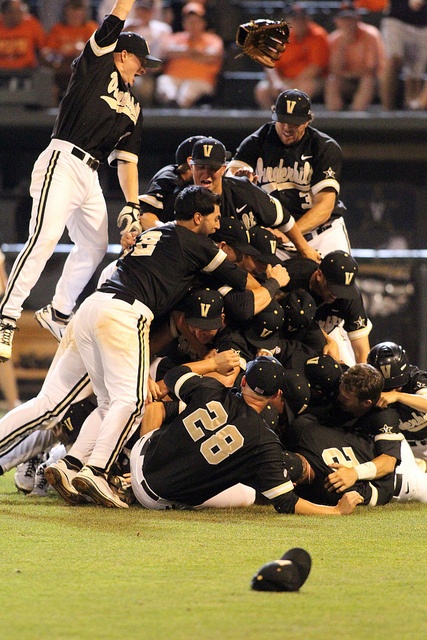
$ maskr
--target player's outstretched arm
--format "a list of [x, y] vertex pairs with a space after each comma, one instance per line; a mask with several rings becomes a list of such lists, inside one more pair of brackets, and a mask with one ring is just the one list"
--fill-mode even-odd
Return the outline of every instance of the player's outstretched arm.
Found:
[[295, 506], [295, 514], [304, 515], [348, 515], [352, 513], [357, 505], [363, 503], [363, 499], [361, 495], [355, 491], [351, 491], [344, 494], [336, 506], [319, 505], [300, 498], [299, 499]]
[[427, 397], [423, 395], [407, 393], [395, 390], [390, 390], [392, 391], [383, 392], [378, 403], [378, 407], [387, 408], [389, 404], [392, 404], [398, 402], [416, 410], [422, 412], [427, 412]]
[[116, 0], [116, 1], [110, 13], [115, 16], [124, 21], [128, 16], [134, 4], [135, 0]]

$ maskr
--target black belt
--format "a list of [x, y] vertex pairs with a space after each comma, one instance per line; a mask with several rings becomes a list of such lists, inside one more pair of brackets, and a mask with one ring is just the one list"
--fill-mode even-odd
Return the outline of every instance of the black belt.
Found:
[[71, 151], [71, 154], [78, 158], [82, 161], [86, 163], [93, 171], [97, 171], [100, 165], [100, 161], [92, 157], [86, 158], [88, 154], [87, 154], [78, 148], [77, 147], [73, 147]]
[[[314, 231], [316, 231], [316, 235], [319, 235], [328, 229], [332, 227], [332, 223], [328, 223], [319, 227]], [[311, 241], [315, 236], [314, 237], [313, 233], [308, 233], [303, 235], [307, 242]]]
[[113, 295], [113, 299], [118, 299], [123, 301], [131, 305], [133, 305], [135, 301], [135, 297], [132, 297], [123, 293], [119, 292], [114, 294]]

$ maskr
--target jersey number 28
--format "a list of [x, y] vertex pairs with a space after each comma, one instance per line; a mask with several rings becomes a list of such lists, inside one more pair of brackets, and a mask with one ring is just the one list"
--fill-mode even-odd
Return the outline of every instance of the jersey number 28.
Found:
[[199, 408], [183, 419], [183, 424], [194, 442], [206, 437], [206, 431], [210, 432], [215, 431], [215, 433], [203, 441], [200, 446], [200, 451], [208, 463], [214, 465], [218, 464], [243, 446], [245, 440], [235, 425], [226, 424], [228, 419], [228, 415], [221, 403], [214, 400], [207, 403], [206, 408]]

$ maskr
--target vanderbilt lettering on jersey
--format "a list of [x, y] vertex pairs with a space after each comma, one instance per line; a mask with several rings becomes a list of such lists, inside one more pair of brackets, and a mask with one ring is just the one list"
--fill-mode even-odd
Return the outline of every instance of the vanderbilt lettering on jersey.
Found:
[[[275, 189], [279, 190], [291, 188], [298, 188], [306, 191], [310, 188], [313, 171], [311, 164], [307, 161], [302, 166], [296, 161], [290, 166], [285, 166], [282, 158], [277, 166], [265, 166], [263, 158], [258, 158], [256, 166], [256, 173], [259, 177], [259, 184], [263, 185], [264, 189], [268, 192]], [[271, 189], [266, 188], [266, 184], [270, 185]]]
[[140, 105], [129, 91], [120, 91], [118, 87], [118, 74], [115, 70], [111, 75], [111, 81], [108, 86], [107, 90], [110, 95], [102, 95], [101, 97], [110, 107], [110, 108], [118, 113], [122, 113], [128, 116], [135, 125], [141, 112]]

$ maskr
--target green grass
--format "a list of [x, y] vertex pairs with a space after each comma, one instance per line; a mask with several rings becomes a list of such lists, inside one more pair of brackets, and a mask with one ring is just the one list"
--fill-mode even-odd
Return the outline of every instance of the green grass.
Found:
[[[0, 569], [0, 640], [131, 640], [135, 639], [284, 640], [424, 640], [427, 636], [427, 511], [425, 505], [411, 504], [370, 509], [359, 508], [353, 516], [339, 518], [276, 515], [272, 508], [259, 506], [240, 510], [193, 512], [149, 512], [135, 506], [126, 511], [87, 506], [69, 507], [55, 495], [34, 499], [15, 492], [12, 472], [0, 479]], [[249, 590], [250, 578], [262, 564], [279, 557], [292, 546], [303, 546], [313, 557], [312, 571], [299, 593], [262, 593]]]

